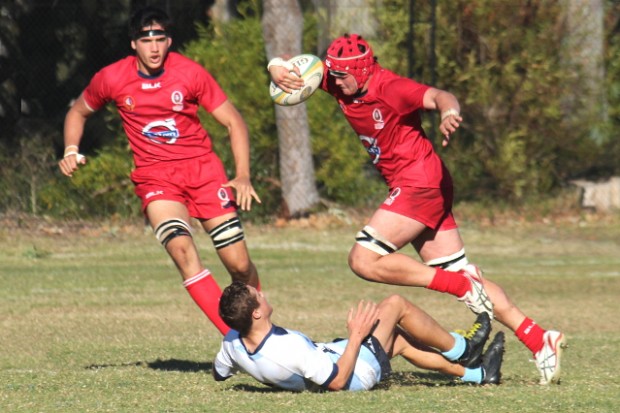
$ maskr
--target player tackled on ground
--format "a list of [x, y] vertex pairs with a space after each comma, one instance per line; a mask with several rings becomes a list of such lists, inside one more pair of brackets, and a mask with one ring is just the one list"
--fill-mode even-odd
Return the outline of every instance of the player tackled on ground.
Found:
[[220, 315], [233, 329], [224, 338], [221, 348], [214, 361], [213, 374], [216, 380], [224, 380], [241, 371], [249, 374], [262, 383], [293, 391], [314, 390], [369, 390], [390, 374], [390, 358], [400, 355], [415, 366], [458, 377], [465, 382], [484, 384], [499, 384], [504, 347], [504, 335], [499, 331], [483, 355], [483, 349], [491, 330], [490, 319], [485, 312], [479, 315], [472, 329], [463, 336], [445, 331], [431, 316], [399, 295], [392, 295], [378, 304], [360, 301], [356, 308], [350, 309], [347, 320], [348, 338], [325, 343], [314, 342], [303, 333], [274, 325], [271, 320], [272, 308], [262, 293], [242, 283], [234, 282], [224, 290], [220, 304]]

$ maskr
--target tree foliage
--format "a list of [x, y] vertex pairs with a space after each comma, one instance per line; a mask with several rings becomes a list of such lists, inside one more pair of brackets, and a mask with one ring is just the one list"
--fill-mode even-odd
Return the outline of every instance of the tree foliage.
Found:
[[[529, 1], [515, 2], [489, 0], [437, 2], [435, 36], [436, 73], [432, 71], [431, 1], [416, 1], [413, 45], [409, 43], [408, 0], [382, 0], [375, 13], [379, 23], [371, 41], [382, 65], [402, 75], [408, 75], [407, 49], [413, 49], [415, 79], [453, 92], [461, 102], [464, 123], [448, 148], [437, 148], [454, 176], [458, 200], [502, 197], [514, 202], [545, 196], [577, 177], [598, 178], [620, 173], [620, 144], [615, 135], [620, 123], [620, 7], [614, 0], [605, 2], [607, 121], [564, 114], [567, 96], [572, 104], [589, 105], [571, 87], [588, 73], [575, 72], [563, 64], [565, 29], [562, 2]], [[109, 61], [128, 52], [125, 34], [118, 31], [127, 11], [114, 9], [124, 1], [107, 2], [100, 13], [79, 14], [69, 7], [48, 10], [48, 19], [33, 20], [42, 10], [12, 10], [0, 19], [5, 54], [2, 69], [3, 129], [0, 139], [0, 211], [47, 213], [63, 216], [93, 216], [138, 214], [139, 205], [127, 177], [131, 167], [125, 138], [111, 112], [102, 111], [98, 119], [90, 119], [83, 149], [89, 154], [89, 164], [71, 179], [60, 176], [56, 164], [61, 138], [62, 120], [70, 97], [75, 97], [102, 63], [94, 61], [98, 54]], [[268, 94], [268, 78], [260, 21], [260, 1], [243, 0], [240, 17], [226, 24], [200, 23], [191, 29], [195, 40], [175, 46], [212, 72], [243, 115], [251, 132], [253, 182], [263, 201], [248, 218], [266, 218], [278, 212], [281, 201], [278, 152], [273, 105]], [[348, 205], [373, 204], [384, 190], [361, 145], [332, 98], [320, 91], [307, 102], [317, 186], [323, 199]], [[203, 112], [203, 120], [231, 176], [233, 164], [226, 131]], [[317, 16], [310, 1], [304, 1], [304, 51], [318, 53]], [[31, 111], [15, 120], [15, 99], [22, 98]], [[439, 119], [430, 112], [424, 116], [424, 127], [432, 134]], [[45, 64], [30, 61], [36, 56], [45, 58], [45, 51], [51, 54]], [[594, 125], [601, 134], [601, 140], [590, 139]]]
[[[562, 11], [559, 2], [501, 2], [480, 0], [438, 3], [436, 28], [437, 87], [453, 92], [461, 102], [464, 123], [449, 148], [440, 152], [454, 174], [459, 197], [498, 196], [518, 200], [544, 194], [564, 184], [568, 179], [586, 175], [601, 154], [601, 149], [590, 140], [590, 119], [567, 119], [562, 112], [563, 99], [570, 94], [577, 75], [561, 64], [560, 50], [563, 36]], [[385, 31], [381, 35], [385, 62], [403, 73], [405, 68], [400, 50], [407, 37], [407, 16], [401, 1], [387, 1], [379, 13]], [[417, 24], [415, 33], [416, 45], [416, 72], [421, 74], [423, 83], [431, 78], [424, 54], [429, 48], [428, 25]], [[419, 10], [421, 21], [428, 21], [428, 10]]]

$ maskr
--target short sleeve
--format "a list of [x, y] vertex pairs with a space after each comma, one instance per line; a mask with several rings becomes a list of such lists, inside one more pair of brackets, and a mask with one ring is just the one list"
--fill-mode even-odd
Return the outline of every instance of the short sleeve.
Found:
[[86, 104], [91, 110], [96, 111], [103, 107], [107, 102], [111, 100], [110, 93], [109, 82], [106, 81], [106, 73], [103, 69], [95, 74], [82, 94]]
[[227, 100], [227, 96], [221, 87], [210, 73], [198, 65], [196, 66], [200, 67], [196, 71], [196, 78], [194, 81], [196, 97], [200, 105], [208, 112], [212, 112]]

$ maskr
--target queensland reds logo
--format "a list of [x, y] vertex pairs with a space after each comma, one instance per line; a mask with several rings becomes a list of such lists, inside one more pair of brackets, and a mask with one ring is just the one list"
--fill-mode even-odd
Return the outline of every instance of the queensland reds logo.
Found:
[[182, 111], [184, 107], [183, 100], [184, 102], [184, 97], [181, 91], [173, 91], [171, 95], [171, 100], [173, 104], [172, 110], [178, 112], [178, 111]]
[[379, 109], [375, 108], [373, 111], [372, 116], [374, 121], [375, 121], [374, 127], [377, 131], [384, 128], [384, 122], [381, 111]]
[[222, 208], [226, 208], [231, 207], [232, 203], [229, 197], [227, 190], [223, 188], [219, 188], [217, 193], [218, 197], [222, 202], [221, 201], [221, 206]]
[[378, 164], [379, 160], [380, 160], [381, 150], [377, 145], [377, 139], [363, 135], [359, 135], [360, 140], [366, 149], [371, 158], [373, 164]]
[[133, 111], [135, 107], [135, 102], [133, 97], [128, 95], [123, 98], [123, 106], [129, 111]]
[[401, 193], [401, 189], [398, 187], [396, 188], [395, 188], [384, 202], [384, 204], [388, 205], [392, 205], [392, 204], [395, 200], [400, 194]]

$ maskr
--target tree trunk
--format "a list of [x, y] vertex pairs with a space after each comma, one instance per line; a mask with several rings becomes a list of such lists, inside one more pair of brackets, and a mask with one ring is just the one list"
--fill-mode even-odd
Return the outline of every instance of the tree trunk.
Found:
[[594, 127], [589, 131], [594, 140], [600, 139], [600, 133], [596, 127], [606, 121], [607, 106], [605, 89], [604, 48], [604, 19], [603, 0], [564, 0], [564, 10], [566, 18], [567, 34], [565, 40], [564, 59], [568, 67], [573, 68], [577, 78], [575, 84], [570, 86], [574, 92], [565, 101], [566, 119], [577, 119], [581, 123], [585, 121]]
[[373, 39], [376, 35], [378, 24], [370, 3], [377, 5], [375, 6], [380, 8], [381, 2], [378, 0], [313, 0], [314, 7], [317, 11], [318, 21], [318, 32], [317, 53], [322, 56], [332, 40], [346, 33], [354, 33], [359, 34], [368, 39]]
[[[303, 103], [295, 106], [284, 107], [276, 105], [275, 110], [279, 144], [280, 170], [280, 177], [282, 184], [282, 194], [285, 205], [284, 214], [287, 218], [303, 216], [320, 201], [316, 185], [306, 107]], [[300, 7], [297, 0], [264, 0], [263, 9], [262, 26], [268, 60], [274, 57], [288, 54], [294, 56], [301, 53], [303, 18]]]

